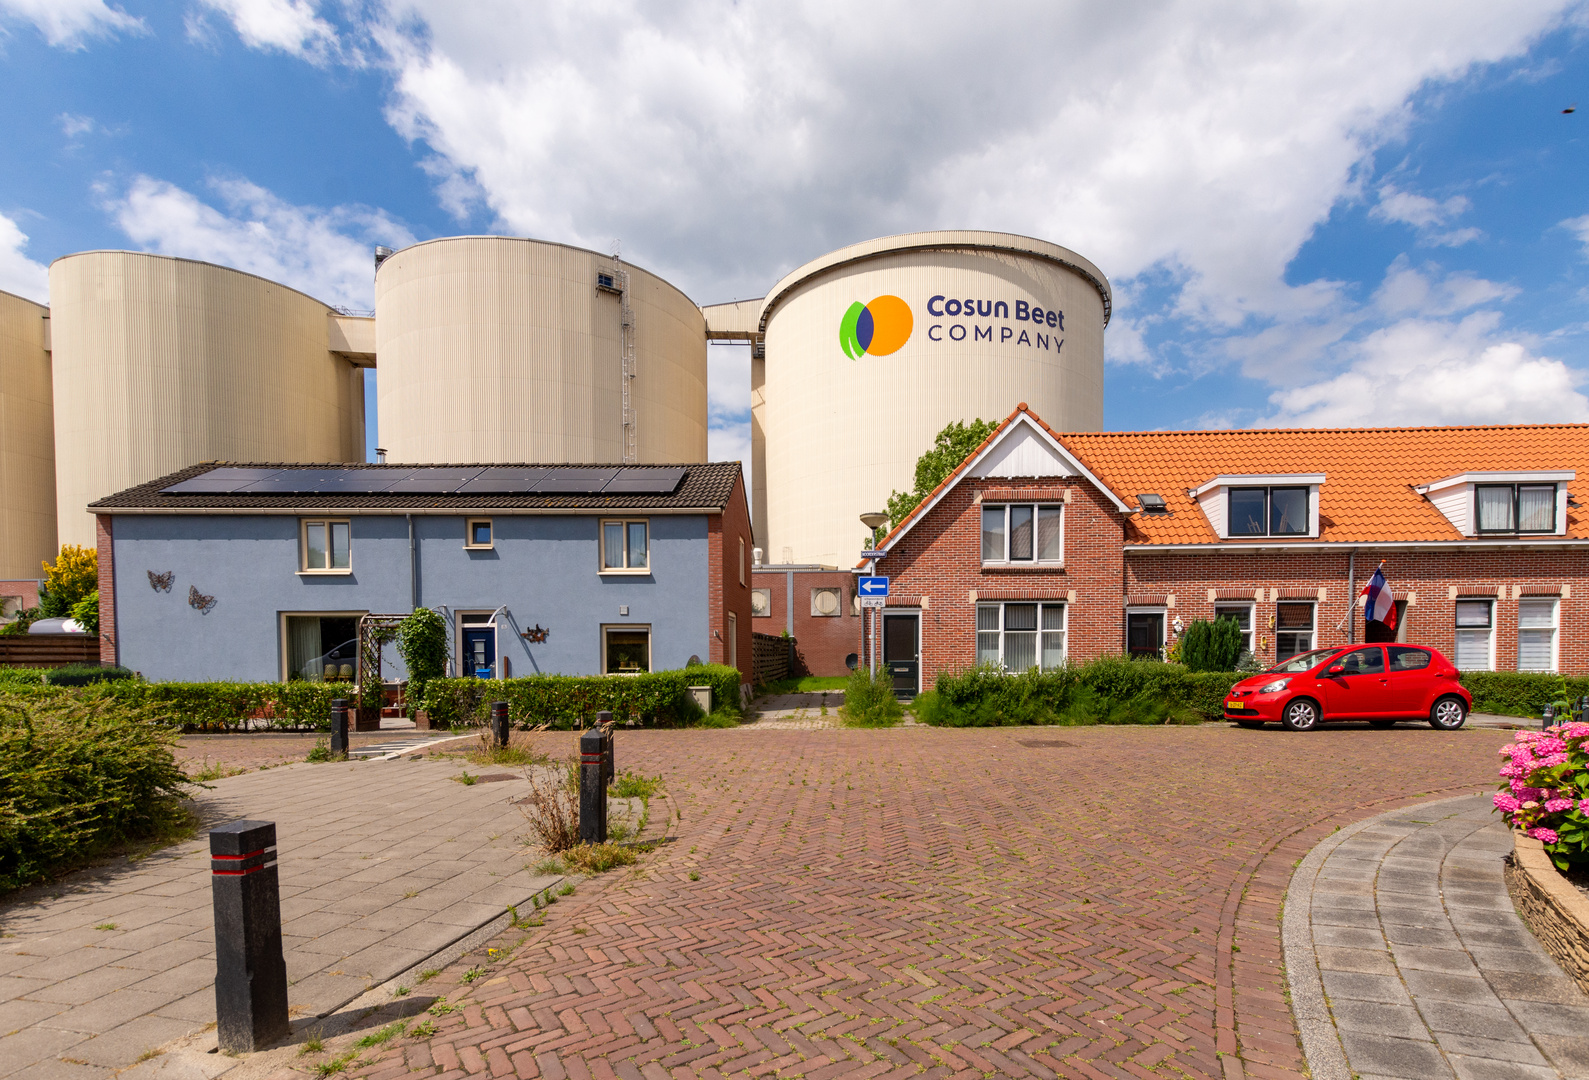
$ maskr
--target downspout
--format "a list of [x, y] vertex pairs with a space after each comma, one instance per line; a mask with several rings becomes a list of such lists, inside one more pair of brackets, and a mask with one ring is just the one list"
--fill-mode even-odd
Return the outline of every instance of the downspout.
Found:
[[1355, 644], [1355, 609], [1356, 599], [1355, 576], [1355, 548], [1349, 552], [1347, 624], [1347, 632], [1348, 644]]
[[406, 515], [407, 522], [411, 588], [411, 610], [417, 610], [419, 605], [419, 589], [414, 518], [411, 513]]

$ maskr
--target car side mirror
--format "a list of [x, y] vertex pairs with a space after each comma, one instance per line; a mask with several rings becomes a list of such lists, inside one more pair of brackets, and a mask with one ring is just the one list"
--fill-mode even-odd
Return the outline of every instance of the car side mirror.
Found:
[[1339, 664], [1330, 666], [1327, 670], [1327, 673], [1331, 675], [1339, 675], [1344, 674], [1345, 670], [1344, 666]]

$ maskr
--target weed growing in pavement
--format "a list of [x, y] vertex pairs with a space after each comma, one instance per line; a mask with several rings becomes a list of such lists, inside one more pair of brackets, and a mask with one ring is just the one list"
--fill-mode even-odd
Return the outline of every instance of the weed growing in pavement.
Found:
[[350, 1049], [342, 1054], [316, 1066], [315, 1070], [317, 1075], [322, 1078], [347, 1070], [357, 1062], [357, 1049]]
[[609, 788], [610, 795], [619, 798], [637, 798], [648, 799], [663, 788], [661, 776], [649, 777], [628, 770], [614, 778]]
[[246, 773], [246, 768], [227, 765], [223, 763], [210, 764], [206, 755], [202, 765], [195, 771], [188, 774], [189, 779], [196, 782], [205, 782]]
[[690, 727], [716, 729], [736, 728], [740, 726], [740, 719], [737, 714], [724, 711], [717, 711], [707, 715], [703, 715], [691, 723]]
[[518, 803], [533, 836], [549, 854], [558, 855], [579, 843], [579, 794], [576, 763], [570, 763], [562, 779], [547, 776], [545, 769], [535, 773], [525, 772], [531, 791]]
[[423, 1022], [415, 1026], [409, 1033], [411, 1037], [423, 1039], [428, 1039], [434, 1036], [436, 1029], [434, 1022], [428, 1019]]
[[885, 667], [879, 669], [875, 678], [864, 668], [859, 667], [848, 677], [845, 688], [845, 700], [839, 711], [841, 717], [847, 725], [855, 727], [887, 727], [897, 725], [903, 717], [903, 709], [895, 696], [892, 673]]
[[323, 1040], [318, 1029], [315, 1034], [306, 1039], [298, 1052], [298, 1056], [304, 1056], [311, 1053], [317, 1053], [322, 1051], [324, 1047]]
[[620, 843], [629, 839], [632, 834], [632, 830], [630, 826], [622, 822], [614, 822], [609, 825], [608, 830], [609, 840], [615, 843]]
[[407, 996], [410, 992], [410, 988], [403, 986], [398, 986], [393, 992], [394, 996], [399, 997]]
[[117, 924], [108, 922], [95, 925], [94, 929], [102, 931], [113, 931], [117, 929]]
[[376, 1031], [364, 1036], [355, 1044], [357, 1048], [367, 1048], [380, 1045], [402, 1034], [407, 1026], [408, 1020], [398, 1020], [384, 1026]]
[[444, 996], [439, 998], [426, 1010], [430, 1015], [439, 1017], [445, 1015], [458, 1011], [459, 1006], [449, 1004]]
[[693, 870], [689, 872], [689, 880], [694, 881], [700, 880], [700, 876], [699, 872]]
[[439, 969], [425, 969], [419, 975], [418, 980], [421, 984], [435, 978], [439, 973]]
[[493, 732], [490, 727], [481, 727], [477, 734], [475, 745], [466, 755], [468, 760], [478, 765], [534, 766], [544, 766], [550, 763], [550, 755], [522, 746], [513, 745], [511, 732], [508, 746], [497, 746]]
[[[566, 867], [561, 859], [555, 856], [539, 861], [534, 868], [537, 873], [548, 874], [562, 874], [566, 872]], [[541, 903], [540, 894], [536, 894], [535, 901], [538, 907]]]
[[478, 778], [470, 773], [465, 769], [459, 775], [452, 778], [456, 781], [466, 786], [474, 786], [477, 782]]
[[[563, 853], [564, 860], [572, 870], [588, 875], [602, 873], [619, 866], [632, 865], [637, 861], [634, 851], [617, 843], [608, 842], [600, 844], [581, 844], [571, 848]], [[563, 896], [572, 893], [573, 888], [571, 881], [563, 886]]]
[[415, 890], [407, 890], [403, 895], [403, 899], [411, 899], [417, 897], [419, 891]]
[[558, 891], [558, 895], [565, 896], [573, 895], [575, 892], [575, 884], [571, 881], [565, 881]]
[[486, 974], [485, 969], [478, 966], [472, 967], [461, 976], [461, 981], [467, 984], [471, 983]]
[[329, 743], [326, 739], [318, 739], [305, 758], [305, 762], [316, 763], [338, 762], [347, 760], [347, 755], [343, 753], [333, 753], [330, 748]]

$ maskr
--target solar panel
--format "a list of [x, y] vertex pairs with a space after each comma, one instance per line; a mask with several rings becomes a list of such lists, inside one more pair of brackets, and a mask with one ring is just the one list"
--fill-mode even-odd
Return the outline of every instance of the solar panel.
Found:
[[384, 490], [389, 494], [444, 494], [456, 492], [470, 480], [485, 470], [479, 466], [466, 467], [443, 467], [419, 468], [405, 474], [406, 478], [395, 481]]
[[555, 468], [536, 483], [535, 494], [592, 494], [600, 492], [621, 470], [617, 468], [575, 468]]
[[234, 493], [241, 494], [315, 494], [319, 489], [319, 485], [310, 477], [306, 477], [301, 471], [265, 479], [258, 482], [234, 489]]
[[161, 494], [191, 494], [231, 492], [249, 483], [255, 482], [277, 473], [277, 469], [267, 468], [223, 467], [210, 470], [197, 476], [162, 489]]
[[315, 470], [323, 474], [323, 478], [314, 490], [318, 493], [382, 493], [390, 490], [393, 485], [411, 476], [413, 470], [393, 469], [347, 469], [343, 470]]
[[489, 467], [481, 471], [479, 475], [457, 489], [458, 494], [516, 494], [529, 493], [538, 490], [538, 484], [549, 470], [542, 468]]
[[622, 468], [616, 477], [609, 481], [602, 490], [602, 494], [664, 494], [674, 492], [687, 471], [681, 467], [643, 469], [635, 468]]

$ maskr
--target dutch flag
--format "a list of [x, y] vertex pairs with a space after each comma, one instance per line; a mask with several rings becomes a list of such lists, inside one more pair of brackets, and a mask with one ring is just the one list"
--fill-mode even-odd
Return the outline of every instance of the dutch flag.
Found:
[[1370, 580], [1360, 592], [1365, 621], [1379, 621], [1391, 628], [1395, 628], [1397, 616], [1394, 596], [1383, 574], [1382, 562]]

